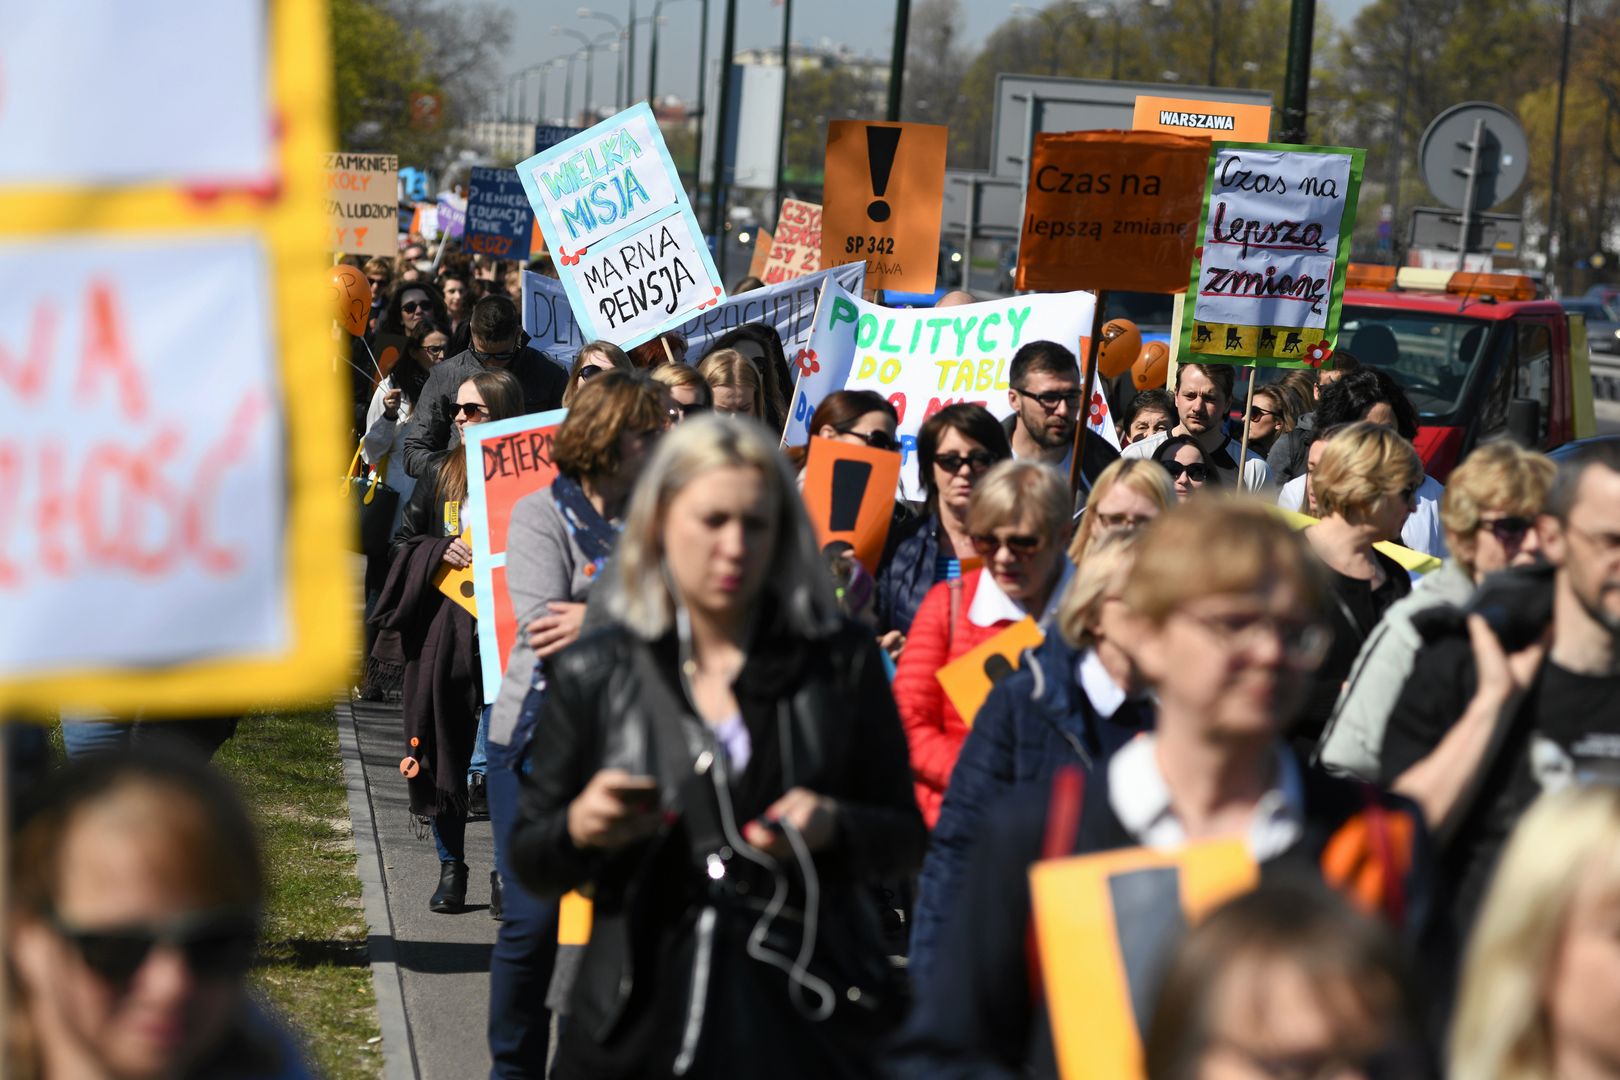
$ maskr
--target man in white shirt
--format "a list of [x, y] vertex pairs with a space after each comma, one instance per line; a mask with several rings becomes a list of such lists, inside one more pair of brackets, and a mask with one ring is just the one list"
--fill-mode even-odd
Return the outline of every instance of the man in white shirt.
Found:
[[[1235, 489], [1238, 485], [1240, 443], [1226, 435], [1225, 424], [1230, 407], [1235, 376], [1232, 366], [1219, 364], [1184, 364], [1177, 368], [1174, 398], [1179, 421], [1170, 431], [1134, 442], [1123, 451], [1122, 457], [1150, 459], [1157, 448], [1170, 437], [1185, 435], [1192, 437], [1204, 451], [1208, 460], [1217, 470], [1225, 487]], [[1270, 484], [1270, 471], [1265, 460], [1250, 450], [1243, 461], [1241, 489], [1251, 492], [1258, 491]]]

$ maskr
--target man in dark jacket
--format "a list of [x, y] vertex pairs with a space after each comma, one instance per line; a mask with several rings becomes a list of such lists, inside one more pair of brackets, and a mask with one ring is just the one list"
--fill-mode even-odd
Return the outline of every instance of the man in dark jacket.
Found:
[[559, 408], [568, 382], [566, 370], [543, 353], [519, 343], [522, 333], [517, 307], [504, 295], [490, 295], [476, 302], [470, 320], [472, 347], [434, 366], [424, 387], [404, 445], [404, 467], [412, 477], [423, 478], [450, 447], [453, 425], [454, 398], [462, 382], [484, 370], [507, 370], [517, 378], [523, 390], [525, 415]]
[[[1003, 422], [1015, 457], [1040, 460], [1058, 469], [1066, 478], [1070, 475], [1076, 440], [1075, 435], [1083, 410], [1080, 370], [1075, 355], [1063, 345], [1049, 341], [1032, 341], [1019, 348], [1009, 367], [1009, 404], [1014, 412]], [[1102, 470], [1121, 455], [1106, 440], [1084, 427], [1083, 473], [1078, 479], [1075, 506], [1076, 514], [1084, 507], [1087, 493]]]

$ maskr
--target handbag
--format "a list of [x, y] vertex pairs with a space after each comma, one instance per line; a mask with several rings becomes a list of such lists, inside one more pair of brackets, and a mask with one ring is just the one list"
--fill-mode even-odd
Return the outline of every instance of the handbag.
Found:
[[363, 443], [356, 450], [342, 485], [342, 495], [356, 510], [358, 521], [354, 550], [369, 556], [387, 553], [400, 500], [400, 493], [385, 483], [389, 459], [386, 455], [371, 472], [369, 479], [359, 470]]

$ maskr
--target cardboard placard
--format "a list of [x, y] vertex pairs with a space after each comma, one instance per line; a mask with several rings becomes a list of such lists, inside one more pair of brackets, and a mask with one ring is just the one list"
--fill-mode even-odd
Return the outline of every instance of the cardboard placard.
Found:
[[518, 170], [576, 317], [588, 340], [607, 340], [627, 349], [675, 327], [726, 298], [723, 287], [653, 113], [647, 103], [641, 103], [520, 163]]
[[325, 247], [329, 251], [370, 256], [392, 256], [398, 254], [397, 213], [397, 156], [389, 154], [327, 153], [324, 157], [326, 173], [326, 211], [330, 222]]
[[[442, 562], [433, 577], [433, 583], [440, 592], [467, 611], [475, 620], [478, 616], [473, 566], [454, 568]], [[464, 530], [459, 539], [471, 546], [470, 530]]]
[[1000, 419], [1012, 414], [1008, 369], [1018, 348], [1029, 341], [1052, 340], [1083, 356], [1086, 335], [1090, 333], [1095, 298], [1089, 293], [1033, 294], [946, 309], [891, 309], [868, 303], [831, 283], [817, 310], [790, 411], [785, 440], [791, 446], [809, 442], [808, 421], [827, 394], [840, 389], [873, 389], [891, 402], [899, 415], [898, 436], [902, 449], [901, 495], [909, 500], [921, 498], [916, 462], [916, 436], [924, 420], [946, 405], [969, 401], [983, 406]]
[[822, 269], [822, 223], [823, 211], [821, 205], [785, 198], [778, 216], [777, 225], [762, 276], [766, 284], [776, 284]]
[[476, 609], [491, 614], [478, 622], [481, 670], [486, 702], [496, 700], [508, 656], [520, 630], [505, 585], [509, 525], [513, 509], [521, 498], [548, 487], [558, 475], [551, 457], [552, 439], [568, 412], [562, 409], [467, 427], [463, 450], [467, 458], [469, 523], [473, 552], [473, 578]]
[[474, 167], [471, 172], [464, 245], [468, 251], [498, 258], [523, 259], [527, 256], [535, 220], [522, 184], [515, 170]]
[[1264, 143], [1269, 140], [1272, 108], [1265, 105], [1139, 95], [1135, 100], [1132, 127], [1137, 130], [1161, 131], [1204, 138]]
[[[760, 322], [773, 326], [781, 339], [790, 365], [808, 345], [817, 301], [825, 281], [834, 280], [856, 295], [864, 288], [865, 263], [856, 263], [736, 295], [673, 328], [688, 341], [687, 362], [695, 364], [725, 334], [744, 324]], [[558, 280], [526, 271], [524, 275], [523, 324], [536, 348], [568, 364], [586, 341], [574, 317], [564, 286]]]
[[[323, 152], [332, 145], [326, 6], [316, 0], [290, 0], [272, 5], [189, 5], [156, 0], [132, 24], [123, 4], [105, 2], [34, 7], [0, 39], [0, 68], [10, 88], [0, 110], [0, 275], [7, 283], [7, 327], [0, 351], [0, 400], [9, 418], [0, 437], [0, 474], [14, 522], [0, 554], [0, 719], [91, 709], [120, 715], [229, 714], [279, 704], [328, 700], [351, 669], [357, 593], [343, 549], [356, 524], [338, 489], [353, 446], [343, 441], [347, 396], [331, 374], [333, 293]], [[133, 47], [126, 29], [187, 25], [208, 43], [181, 72], [170, 49]], [[86, 65], [70, 86], [48, 78], [68, 40]], [[392, 244], [394, 188], [388, 180], [383, 233]], [[230, 338], [229, 363], [220, 363], [221, 334]], [[176, 139], [188, 130], [209, 131], [207, 139]]]
[[756, 229], [753, 244], [753, 249], [748, 274], [753, 277], [763, 279], [765, 265], [769, 256], [773, 241], [773, 237], [771, 232], [761, 227]]
[[1030, 290], [1111, 289], [1169, 293], [1186, 289], [1187, 269], [1192, 262], [1209, 151], [1208, 140], [1154, 132], [1086, 131], [1036, 135], [1018, 253], [1017, 288]]
[[1204, 208], [1199, 230], [1202, 255], [1193, 268], [1178, 360], [1182, 363], [1235, 363], [1285, 367], [1314, 366], [1312, 346], [1336, 337], [1365, 151], [1360, 149], [1215, 142], [1209, 159]]
[[467, 206], [467, 200], [452, 193], [439, 194], [436, 205], [437, 211], [437, 224], [442, 234], [459, 239], [464, 235]]
[[900, 454], [837, 440], [814, 438], [810, 439], [802, 489], [803, 503], [822, 547], [838, 541], [850, 543], [859, 561], [875, 576], [892, 520], [901, 463]]
[[867, 262], [867, 288], [929, 293], [936, 288], [948, 129], [939, 125], [830, 120], [826, 153], [821, 266], [830, 267], [858, 260]]
[[937, 670], [936, 677], [949, 700], [967, 726], [971, 728], [977, 713], [995, 684], [1019, 668], [1024, 650], [1038, 647], [1044, 640], [1044, 633], [1033, 618], [1027, 617]]
[[1030, 870], [1036, 937], [1060, 1076], [1065, 1080], [1137, 1080], [1144, 1078], [1143, 1038], [1164, 966], [1186, 928], [1227, 900], [1252, 890], [1259, 882], [1259, 868], [1243, 839], [1196, 842], [1171, 851], [1137, 848], [1038, 862]]

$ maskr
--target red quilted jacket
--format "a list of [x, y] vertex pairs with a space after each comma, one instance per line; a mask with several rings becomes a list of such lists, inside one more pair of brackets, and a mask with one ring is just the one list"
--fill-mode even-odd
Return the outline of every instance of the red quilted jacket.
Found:
[[934, 826], [958, 755], [969, 729], [948, 699], [936, 677], [937, 670], [1014, 624], [1006, 619], [987, 627], [974, 625], [967, 617], [982, 576], [982, 568], [964, 576], [957, 591], [955, 627], [951, 627], [952, 583], [944, 582], [934, 585], [919, 608], [897, 667], [893, 689], [909, 745], [917, 801], [929, 829]]

